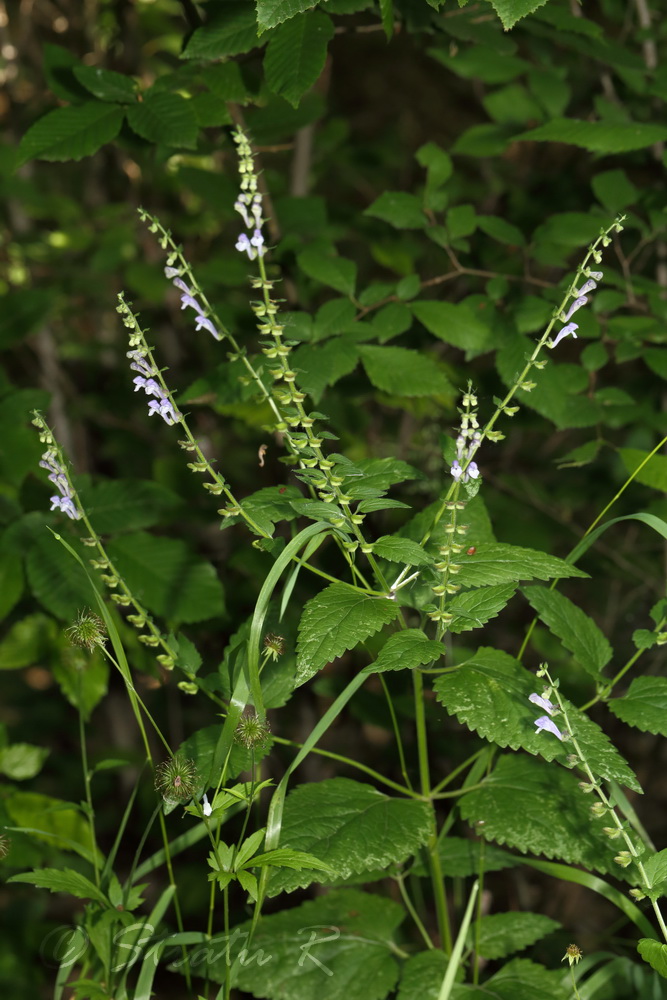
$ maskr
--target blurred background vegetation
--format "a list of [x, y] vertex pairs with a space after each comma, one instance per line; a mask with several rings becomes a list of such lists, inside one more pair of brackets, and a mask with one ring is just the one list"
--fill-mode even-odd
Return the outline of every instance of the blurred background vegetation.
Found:
[[[484, 501], [496, 539], [565, 555], [664, 432], [667, 370], [667, 257], [664, 168], [667, 21], [652, 0], [550, 0], [545, 5], [431, 0], [329, 0], [280, 22], [271, 2], [166, 0], [41, 0], [0, 5], [2, 250], [0, 261], [0, 679], [0, 824], [17, 828], [52, 813], [52, 797], [77, 803], [82, 796], [75, 686], [85, 653], [68, 645], [63, 630], [90, 597], [45, 524], [76, 543], [76, 525], [48, 512], [48, 485], [37, 464], [42, 450], [28, 414], [42, 408], [71, 461], [83, 501], [130, 583], [165, 629], [182, 629], [215, 675], [229, 641], [249, 616], [271, 557], [251, 547], [241, 526], [220, 531], [215, 502], [188, 471], [171, 428], [147, 419], [145, 401], [132, 393], [125, 333], [114, 308], [120, 289], [134, 301], [178, 401], [238, 496], [295, 482], [268, 417], [223, 346], [195, 330], [163, 274], [164, 254], [136, 213], [140, 205], [171, 229], [211, 300], [251, 355], [258, 352], [244, 258], [235, 251], [237, 172], [230, 125], [246, 125], [257, 152], [269, 201], [271, 257], [297, 353], [300, 380], [341, 440], [331, 446], [355, 460], [395, 457], [415, 467], [414, 477], [391, 494], [419, 511], [449, 482], [443, 450], [455, 432], [460, 389], [472, 378], [484, 420], [548, 320], [587, 244], [622, 211], [626, 229], [605, 252], [604, 278], [591, 306], [577, 314], [580, 339], [563, 341], [518, 414], [501, 425], [508, 439], [480, 454]], [[575, 580], [565, 590], [601, 624], [623, 663], [664, 589], [665, 554], [639, 526], [611, 529], [584, 562], [596, 585]], [[84, 674], [91, 761], [120, 761], [94, 778], [101, 844], [108, 849], [133, 782], [143, 782], [123, 859], [128, 862], [155, 800], [150, 781], [133, 766], [144, 759], [122, 686], [96, 654]], [[1, 888], [0, 980], [6, 997], [40, 996], [54, 975], [42, 943], [50, 931], [71, 921], [71, 907], [26, 885]], [[183, 695], [128, 626], [120, 624], [140, 688], [174, 745], [216, 719], [208, 703]], [[368, 764], [396, 770], [390, 721], [381, 689], [370, 685], [326, 741], [330, 750], [353, 747]], [[649, 794], [643, 818], [658, 845], [665, 839], [664, 742], [635, 734], [632, 746], [622, 746]], [[277, 735], [301, 740], [357, 663], [348, 656], [273, 718]], [[613, 508], [613, 515], [644, 509], [666, 517], [667, 459], [656, 456]], [[403, 383], [359, 347], [368, 341], [420, 351], [430, 360], [437, 384]], [[66, 858], [61, 829], [50, 840], [14, 832], [4, 874]], [[537, 893], [543, 913], [564, 910], [531, 876], [513, 871], [490, 879], [490, 891], [510, 907]], [[466, 754], [466, 739], [433, 703], [433, 769], [446, 773]], [[583, 701], [591, 692], [545, 630], [536, 629], [526, 663], [547, 660]], [[518, 600], [488, 634], [488, 643], [516, 653], [531, 615]], [[184, 878], [186, 924], [205, 906], [206, 882]], [[399, 529], [406, 513], [388, 509], [371, 519], [378, 535]], [[589, 910], [581, 946], [605, 928], [610, 914]], [[306, 765], [301, 781], [341, 773], [327, 761]], [[498, 16], [515, 7], [528, 14], [507, 32]], [[282, 749], [274, 749], [266, 774], [280, 775]], [[665, 669], [660, 649], [649, 652], [654, 673]], [[283, 624], [289, 659], [295, 621]], [[180, 995], [167, 975], [159, 996]], [[578, 896], [570, 889], [572, 926], [577, 924]], [[326, 550], [321, 565], [336, 570], [335, 554]], [[181, 863], [202, 871], [195, 851]], [[409, 704], [401, 721], [410, 746]], [[391, 679], [400, 706], [404, 680]], [[456, 306], [435, 314], [425, 303]]]

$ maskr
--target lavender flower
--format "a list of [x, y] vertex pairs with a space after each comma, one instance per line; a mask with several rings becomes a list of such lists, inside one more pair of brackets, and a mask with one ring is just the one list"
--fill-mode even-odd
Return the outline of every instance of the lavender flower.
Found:
[[597, 286], [597, 282], [591, 278], [584, 283], [581, 288], [574, 294], [578, 297], [584, 296], [590, 291], [594, 290]]
[[166, 398], [158, 400], [151, 400], [148, 405], [149, 411], [149, 417], [155, 413], [159, 413], [168, 425], [172, 425], [181, 419], [180, 415], [174, 409], [170, 400]]
[[234, 205], [235, 210], [240, 214], [247, 229], [252, 231], [252, 237], [245, 233], [240, 234], [235, 245], [238, 251], [246, 254], [251, 261], [264, 255], [266, 251], [263, 234], [261, 230], [264, 220], [262, 212], [262, 197], [258, 190], [258, 180], [250, 144], [244, 133], [238, 128], [234, 135], [234, 139], [238, 146], [239, 170], [241, 177], [241, 191]]
[[176, 412], [165, 390], [155, 378], [160, 374], [149, 362], [141, 351], [129, 351], [127, 356], [132, 359], [131, 369], [141, 372], [133, 381], [136, 391], [143, 389], [148, 396], [156, 396], [148, 404], [149, 416], [158, 413], [170, 427], [181, 419], [180, 414]]
[[80, 519], [81, 515], [77, 509], [72, 499], [68, 496], [59, 496], [55, 495], [50, 497], [50, 501], [51, 505], [50, 510], [59, 509], [64, 513], [65, 513], [72, 519]]
[[564, 338], [570, 335], [575, 339], [577, 339], [576, 332], [578, 325], [574, 323], [570, 323], [562, 328], [554, 340], [547, 343], [547, 346], [551, 349], [555, 348]]
[[547, 698], [534, 693], [529, 696], [529, 701], [537, 705], [541, 708], [547, 711], [550, 715], [554, 715], [559, 709]]
[[48, 479], [56, 486], [61, 495], [50, 496], [51, 510], [59, 509], [69, 517], [76, 520], [82, 517], [73, 500], [73, 492], [70, 487], [67, 475], [59, 460], [56, 452], [49, 449], [42, 456], [39, 465], [49, 471]]
[[580, 295], [570, 306], [567, 312], [561, 318], [563, 322], [567, 322], [576, 311], [587, 303], [588, 299], [586, 295]]
[[539, 733], [544, 730], [550, 732], [554, 735], [562, 742], [565, 738], [565, 734], [560, 731], [548, 715], [545, 715], [535, 720], [536, 731]]
[[205, 329], [209, 331], [217, 340], [221, 340], [222, 336], [218, 331], [210, 319], [206, 315], [205, 310], [194, 296], [193, 291], [182, 279], [179, 275], [179, 271], [170, 267], [165, 267], [165, 275], [172, 280], [172, 284], [182, 292], [180, 299], [181, 303], [181, 309], [193, 308], [197, 315], [195, 319], [195, 324], [196, 330]]

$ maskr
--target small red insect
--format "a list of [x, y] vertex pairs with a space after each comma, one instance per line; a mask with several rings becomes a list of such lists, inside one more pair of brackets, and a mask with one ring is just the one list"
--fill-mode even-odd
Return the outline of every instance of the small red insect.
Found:
[[467, 551], [467, 555], [470, 555], [468, 556], [474, 555], [476, 551], [476, 547], [475, 546], [471, 546]]
[[286, 490], [286, 487], [284, 486], [278, 489], [279, 494], [283, 494]]

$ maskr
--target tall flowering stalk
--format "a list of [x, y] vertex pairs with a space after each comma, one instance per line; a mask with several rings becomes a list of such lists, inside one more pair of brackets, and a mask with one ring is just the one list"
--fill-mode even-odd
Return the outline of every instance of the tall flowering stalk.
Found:
[[[112, 562], [101, 539], [94, 528], [69, 475], [62, 451], [51, 430], [39, 411], [33, 411], [33, 425], [38, 429], [40, 440], [49, 447], [39, 464], [49, 470], [49, 479], [57, 483], [63, 497], [52, 497], [52, 511], [57, 506], [75, 520], [80, 521], [89, 534], [81, 539], [84, 545], [96, 549], [96, 557], [89, 559], [90, 566], [100, 573], [100, 578], [110, 592], [111, 600], [120, 607], [131, 609], [127, 616], [128, 621], [141, 633], [137, 636], [141, 643], [152, 648], [162, 647], [162, 652], [156, 659], [169, 670], [174, 666], [173, 651], [155, 625], [147, 611], [135, 597]], [[53, 500], [62, 501], [56, 505]]]
[[[641, 887], [630, 890], [630, 895], [639, 900], [649, 897], [663, 935], [667, 942], [667, 926], [658, 905], [656, 895], [653, 891], [652, 881], [642, 860], [645, 850], [644, 845], [636, 842], [629, 834], [627, 824], [621, 820], [611, 799], [602, 788], [601, 781], [593, 772], [577, 740], [576, 729], [571, 722], [556, 682], [551, 677], [547, 666], [543, 663], [537, 673], [537, 677], [545, 679], [547, 685], [541, 695], [531, 694], [528, 699], [548, 713], [535, 721], [536, 732], [547, 731], [572, 747], [572, 752], [568, 757], [568, 763], [583, 772], [586, 778], [579, 786], [583, 793], [596, 795], [597, 801], [590, 807], [591, 820], [606, 819], [611, 825], [603, 827], [603, 832], [611, 841], [622, 840], [626, 849], [620, 850], [613, 859], [622, 869], [635, 865]], [[554, 716], [559, 722], [554, 722]]]
[[149, 415], [158, 412], [169, 426], [179, 422], [185, 435], [185, 440], [178, 441], [181, 447], [194, 454], [195, 460], [188, 463], [188, 468], [195, 473], [208, 474], [211, 480], [204, 483], [204, 488], [213, 495], [224, 495], [236, 515], [240, 514], [254, 533], [267, 538], [266, 533], [236, 499], [223, 476], [215, 470], [204, 454], [191, 431], [186, 419], [176, 408], [172, 395], [165, 382], [161, 371], [156, 364], [137, 316], [121, 292], [118, 297], [117, 311], [121, 315], [124, 325], [129, 331], [129, 342], [130, 350], [127, 355], [131, 360], [130, 368], [140, 373], [134, 380], [136, 390], [143, 388], [146, 393], [158, 397], [149, 401]]
[[[589, 301], [589, 295], [603, 278], [603, 272], [591, 269], [591, 264], [598, 265], [602, 262], [602, 249], [610, 245], [612, 234], [622, 232], [625, 216], [620, 216], [608, 227], [600, 231], [600, 235], [589, 247], [584, 259], [578, 268], [560, 303], [553, 312], [551, 320], [504, 398], [494, 400], [497, 408], [485, 426], [475, 434], [474, 447], [469, 444], [462, 448], [450, 471], [454, 480], [443, 499], [431, 526], [421, 539], [422, 546], [427, 542], [451, 502], [458, 494], [458, 485], [470, 478], [477, 478], [479, 471], [473, 457], [485, 439], [496, 444], [504, 439], [504, 434], [494, 429], [501, 415], [512, 417], [518, 412], [519, 406], [511, 404], [518, 391], [531, 392], [537, 384], [528, 378], [532, 370], [542, 370], [548, 362], [539, 356], [545, 347], [552, 350], [566, 337], [571, 336], [576, 339], [577, 324], [571, 321], [571, 317]], [[406, 585], [410, 566], [405, 566], [393, 586], [394, 590]], [[565, 324], [552, 339], [552, 331], [560, 322]]]
[[280, 321], [278, 302], [272, 298], [273, 282], [268, 277], [265, 264], [266, 248], [262, 231], [264, 221], [261, 195], [251, 146], [243, 130], [237, 127], [233, 135], [238, 151], [241, 191], [235, 205], [249, 232], [240, 233], [235, 247], [256, 263], [259, 273], [251, 278], [251, 287], [260, 293], [260, 298], [250, 303], [258, 322], [257, 328], [261, 336], [262, 351], [272, 364], [268, 371], [274, 381], [272, 395], [283, 416], [276, 429], [283, 431], [290, 427], [290, 442], [297, 453], [301, 467], [299, 478], [315, 490], [321, 501], [339, 506], [343, 514], [340, 527], [353, 537], [341, 542], [341, 547], [346, 554], [352, 572], [358, 573], [351, 556], [360, 547], [367, 557], [378, 582], [388, 593], [389, 587], [360, 528], [366, 515], [352, 510], [353, 499], [341, 489], [344, 478], [334, 473], [335, 463], [326, 457], [321, 447], [326, 434], [314, 430], [315, 416], [307, 412], [304, 406], [306, 395], [296, 387], [296, 372], [291, 368], [288, 360], [294, 344], [284, 339], [284, 328]]

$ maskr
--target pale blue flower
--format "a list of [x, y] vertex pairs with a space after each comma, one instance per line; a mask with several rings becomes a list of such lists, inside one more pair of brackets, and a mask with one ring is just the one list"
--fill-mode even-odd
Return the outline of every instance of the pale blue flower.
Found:
[[59, 509], [69, 517], [72, 519], [80, 519], [81, 515], [74, 504], [73, 500], [68, 496], [50, 496], [51, 507], [50, 510]]
[[586, 281], [579, 291], [574, 293], [578, 297], [585, 296], [589, 292], [597, 288], [597, 282], [591, 278]]
[[193, 308], [199, 315], [203, 315], [203, 311], [197, 300], [187, 293], [181, 294], [181, 308], [182, 310], [189, 307]]
[[252, 246], [249, 238], [246, 233], [241, 233], [238, 238], [235, 247], [238, 251], [247, 253], [250, 260], [255, 260], [256, 252]]
[[587, 295], [581, 295], [573, 302], [572, 302], [567, 312], [561, 318], [563, 322], [567, 322], [575, 312], [586, 304], [588, 301]]
[[197, 330], [204, 329], [208, 330], [217, 340], [221, 340], [222, 338], [221, 334], [219, 333], [210, 319], [202, 315], [198, 315], [195, 320], [195, 325]]
[[147, 362], [143, 354], [138, 350], [127, 352], [126, 356], [131, 359], [130, 368], [138, 372], [142, 375], [148, 377], [154, 376], [156, 373], [155, 369]]
[[133, 383], [135, 384], [135, 391], [143, 388], [147, 395], [153, 395], [160, 399], [165, 397], [165, 393], [158, 383], [152, 378], [147, 379], [142, 376], [138, 376], [133, 379]]
[[562, 741], [565, 739], [565, 734], [561, 732], [549, 716], [545, 715], [535, 720], [536, 731], [539, 733], [544, 730], [550, 732]]
[[164, 267], [164, 273], [167, 278], [170, 279], [178, 278], [181, 273], [180, 269], [168, 266]]
[[257, 249], [257, 253], [261, 256], [266, 252], [264, 245], [264, 237], [259, 228], [255, 228], [252, 238], [250, 240], [250, 244]]
[[559, 709], [548, 699], [533, 692], [529, 697], [529, 701], [537, 705], [541, 708], [547, 711], [550, 715], [554, 715]]
[[169, 399], [164, 398], [159, 400], [151, 400], [148, 405], [149, 411], [149, 416], [155, 413], [159, 413], [168, 425], [172, 425], [180, 420], [180, 415], [176, 413]]
[[547, 343], [547, 346], [551, 349], [555, 348], [564, 338], [570, 335], [575, 339], [577, 339], [576, 332], [578, 325], [574, 323], [570, 323], [561, 329], [554, 340]]
[[589, 277], [594, 279], [599, 283], [603, 278], [603, 272], [599, 271], [593, 271], [587, 268], [584, 273]]

